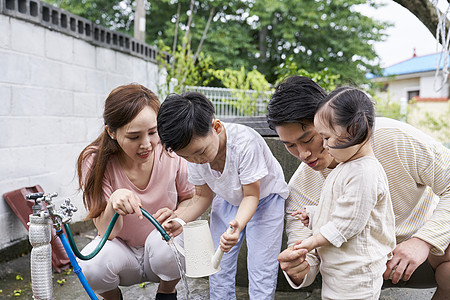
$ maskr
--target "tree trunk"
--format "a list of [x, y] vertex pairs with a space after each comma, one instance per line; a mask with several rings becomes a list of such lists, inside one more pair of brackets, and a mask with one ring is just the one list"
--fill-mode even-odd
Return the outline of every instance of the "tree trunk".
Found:
[[136, 3], [135, 15], [134, 24], [134, 38], [141, 41], [145, 42], [145, 33], [146, 21], [145, 16], [146, 18], [145, 4], [145, 0], [137, 0]]
[[258, 34], [259, 42], [259, 49], [261, 57], [261, 61], [263, 62], [267, 61], [267, 43], [266, 39], [268, 31], [268, 27], [266, 26], [262, 26], [262, 27]]
[[[436, 9], [433, 5], [430, 0], [392, 0], [399, 4], [407, 9], [417, 17], [428, 29], [436, 38], [438, 38], [442, 45], [442, 41], [440, 41], [441, 37], [436, 37], [436, 31], [439, 24], [439, 19], [437, 14]], [[450, 22], [448, 19], [446, 25], [446, 33], [449, 34]], [[446, 1], [450, 2], [449, 0]]]
[[[181, 5], [179, 2], [178, 5], [176, 19], [176, 23], [174, 36], [174, 40], [172, 50], [172, 55], [174, 56], [175, 54], [177, 43], [178, 32], [180, 15]], [[172, 58], [172, 62], [171, 63], [172, 69], [174, 68], [175, 60], [176, 59]]]
[[210, 12], [210, 14], [206, 25], [202, 36], [196, 52], [193, 59], [193, 63], [195, 64], [202, 47], [204, 41], [206, 37], [212, 18], [214, 15], [215, 8], [213, 7], [211, 7]]
[[186, 30], [185, 35], [182, 46], [182, 49], [185, 50], [186, 46], [187, 41], [188, 43], [189, 33], [190, 29], [192, 20], [194, 13], [193, 9], [194, 7], [194, 0], [191, 0], [190, 3], [190, 9], [189, 7], [190, 14], [188, 18], [187, 26]]

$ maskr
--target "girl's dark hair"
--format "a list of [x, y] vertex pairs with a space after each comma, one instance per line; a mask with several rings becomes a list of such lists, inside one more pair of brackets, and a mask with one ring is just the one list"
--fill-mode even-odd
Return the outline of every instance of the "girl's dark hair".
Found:
[[187, 146], [191, 141], [194, 136], [204, 137], [209, 133], [212, 127], [212, 121], [214, 118], [215, 109], [211, 101], [202, 94], [197, 92], [188, 92], [181, 94], [170, 94], [163, 102], [157, 117], [157, 121], [158, 131], [162, 145], [169, 151], [177, 151]]
[[[83, 191], [83, 201], [84, 205], [89, 212], [87, 218], [96, 218], [103, 212], [107, 204], [103, 194], [103, 179], [107, 164], [113, 155], [117, 155], [122, 150], [116, 140], [111, 139], [105, 128], [95, 141], [88, 145], [80, 154], [77, 161], [77, 166], [79, 189]], [[137, 84], [130, 84], [117, 87], [111, 91], [105, 102], [105, 106], [103, 115], [104, 123], [113, 132], [129, 123], [141, 112], [144, 107], [149, 106], [157, 113], [160, 107], [160, 103], [156, 95], [144, 86]], [[83, 170], [88, 165], [87, 161], [92, 154], [95, 154], [92, 164], [89, 170], [83, 174]]]
[[317, 117], [334, 131], [336, 126], [340, 126], [346, 129], [348, 136], [340, 137], [338, 144], [330, 148], [340, 149], [363, 143], [371, 136], [373, 129], [375, 117], [374, 106], [370, 98], [362, 91], [358, 89], [350, 87], [341, 87], [329, 94], [321, 104], [317, 112]]
[[323, 102], [327, 94], [320, 86], [308, 77], [300, 76], [295, 75], [295, 76], [288, 77], [278, 84], [274, 93], [268, 105], [267, 112], [267, 119], [270, 128], [274, 130], [276, 126], [286, 123], [300, 123], [303, 127], [314, 123], [314, 116], [320, 103]]

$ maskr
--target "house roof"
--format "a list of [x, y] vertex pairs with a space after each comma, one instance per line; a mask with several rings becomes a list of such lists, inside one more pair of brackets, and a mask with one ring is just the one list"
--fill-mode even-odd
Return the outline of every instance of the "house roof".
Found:
[[[435, 53], [431, 54], [422, 56], [416, 56], [406, 60], [387, 67], [382, 70], [382, 76], [380, 77], [385, 77], [395, 75], [400, 75], [423, 72], [432, 71], [436, 70], [436, 60], [438, 60], [440, 65], [440, 70], [444, 64], [444, 58], [441, 53]], [[366, 76], [366, 78], [371, 79], [378, 77], [373, 74], [369, 73]]]

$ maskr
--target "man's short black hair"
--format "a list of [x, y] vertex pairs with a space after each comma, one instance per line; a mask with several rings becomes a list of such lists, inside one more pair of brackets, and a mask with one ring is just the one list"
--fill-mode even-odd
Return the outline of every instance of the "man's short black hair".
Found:
[[286, 123], [299, 123], [305, 126], [314, 123], [314, 116], [320, 104], [327, 95], [324, 89], [308, 77], [295, 75], [287, 78], [277, 85], [274, 93], [269, 102], [267, 110], [267, 120], [271, 129], [275, 129], [276, 126]]

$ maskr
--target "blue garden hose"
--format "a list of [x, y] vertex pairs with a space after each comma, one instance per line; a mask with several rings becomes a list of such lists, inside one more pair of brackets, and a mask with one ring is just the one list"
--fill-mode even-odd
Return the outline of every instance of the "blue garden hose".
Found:
[[91, 287], [89, 285], [83, 273], [81, 268], [76, 260], [74, 253], [72, 251], [68, 241], [61, 228], [56, 233], [60, 238], [63, 246], [68, 256], [73, 268], [74, 273], [76, 273], [82, 285], [88, 294], [90, 298], [94, 300], [99, 300], [98, 299]]
[[[71, 263], [74, 271], [77, 275], [82, 285], [88, 294], [90, 298], [94, 300], [98, 300], [98, 299], [91, 287], [89, 285], [85, 277], [82, 272], [81, 268], [76, 260], [75, 255], [79, 258], [83, 260], [88, 260], [92, 258], [97, 255], [106, 242], [120, 214], [115, 213], [106, 231], [101, 240], [93, 252], [86, 256], [80, 253], [74, 241], [72, 233], [68, 224], [64, 224], [64, 227], [68, 236], [68, 241], [61, 228], [56, 232], [60, 238]], [[141, 209], [143, 214], [155, 227], [161, 234], [166, 241], [170, 241], [170, 237], [164, 229], [156, 220], [152, 215], [142, 208]]]

